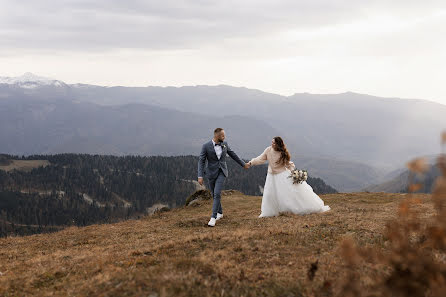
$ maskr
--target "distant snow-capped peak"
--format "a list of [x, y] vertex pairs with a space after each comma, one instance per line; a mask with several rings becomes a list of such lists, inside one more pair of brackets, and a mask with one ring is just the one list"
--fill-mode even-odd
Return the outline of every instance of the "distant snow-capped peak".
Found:
[[29, 72], [25, 72], [23, 75], [15, 77], [6, 77], [0, 76], [0, 84], [14, 84], [19, 86], [23, 88], [35, 88], [41, 86], [62, 86], [66, 84], [61, 81], [49, 78], [38, 76]]

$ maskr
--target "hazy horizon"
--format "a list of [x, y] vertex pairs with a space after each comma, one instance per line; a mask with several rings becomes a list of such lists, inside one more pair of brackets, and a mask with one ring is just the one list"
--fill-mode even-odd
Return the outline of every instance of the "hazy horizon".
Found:
[[126, 87], [130, 88], [135, 87], [137, 88], [142, 87], [152, 87], [171, 88], [194, 87], [200, 87], [204, 86], [209, 87], [213, 87], [224, 86], [238, 88], [243, 88], [281, 96], [288, 97], [299, 94], [322, 95], [335, 95], [349, 93], [354, 93], [362, 95], [370, 96], [388, 99], [414, 100], [427, 101], [443, 105], [446, 105], [446, 103], [435, 101], [431, 99], [421, 98], [410, 98], [387, 96], [380, 96], [373, 94], [369, 94], [356, 92], [348, 90], [343, 92], [335, 93], [316, 93], [304, 92], [288, 94], [283, 94], [271, 92], [257, 88], [252, 88], [244, 86], [239, 86], [224, 84], [206, 84], [184, 85], [180, 85], [176, 86], [172, 85], [161, 86], [157, 85], [124, 85], [120, 84], [114, 85], [110, 85], [90, 84], [82, 82], [68, 82], [52, 77], [44, 77], [34, 73], [28, 72], [18, 76], [0, 75], [0, 77], [19, 77], [25, 74], [32, 74], [44, 78], [61, 81], [69, 85], [84, 85], [93, 85], [101, 87]]

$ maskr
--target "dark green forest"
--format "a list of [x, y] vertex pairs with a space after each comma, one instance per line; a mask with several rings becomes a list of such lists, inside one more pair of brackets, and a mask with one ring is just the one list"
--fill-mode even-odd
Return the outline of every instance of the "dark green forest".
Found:
[[[83, 226], [96, 223], [108, 223], [126, 219], [135, 219], [147, 214], [147, 208], [157, 203], [167, 204], [170, 208], [183, 206], [187, 197], [196, 190], [196, 185], [197, 171], [198, 157], [194, 156], [163, 157], [157, 156], [122, 156], [75, 154], [58, 154], [56, 155], [39, 155], [21, 156], [1, 155], [1, 165], [8, 165], [13, 160], [48, 160], [51, 165], [38, 167], [28, 171], [16, 170], [8, 171], [0, 170], [0, 236], [21, 235], [55, 231], [67, 226]], [[225, 189], [238, 190], [248, 195], [261, 195], [261, 188], [264, 184], [267, 171], [266, 166], [256, 166], [246, 171], [231, 159], [228, 161], [229, 175], [225, 183]], [[308, 182], [318, 194], [333, 193], [337, 191], [325, 184], [321, 179], [309, 177]]]

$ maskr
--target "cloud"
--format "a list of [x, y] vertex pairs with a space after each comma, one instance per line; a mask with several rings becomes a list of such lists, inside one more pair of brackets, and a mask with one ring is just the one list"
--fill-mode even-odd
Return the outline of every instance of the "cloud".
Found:
[[11, 49], [99, 51], [128, 48], [158, 50], [173, 49], [192, 49], [232, 40], [259, 40], [271, 38], [282, 32], [290, 31], [305, 32], [363, 21], [371, 15], [384, 13], [405, 18], [410, 18], [416, 15], [431, 13], [443, 5], [441, 1], [392, 1], [390, 5], [387, 1], [356, 1], [352, 0], [338, 1], [323, 0], [301, 1], [290, 0], [276, 1], [236, 1], [232, 0], [222, 1], [173, 1], [169, 0], [159, 1], [123, 1], [111, 0], [81, 1], [50, 1], [46, 0], [36, 1], [30, 0], [26, 1], [2, 0], [2, 8], [0, 12], [0, 49]]

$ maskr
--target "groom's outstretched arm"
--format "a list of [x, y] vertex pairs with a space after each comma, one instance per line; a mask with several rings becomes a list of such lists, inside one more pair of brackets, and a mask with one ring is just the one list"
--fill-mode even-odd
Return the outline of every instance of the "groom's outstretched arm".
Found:
[[198, 179], [203, 178], [203, 173], [206, 159], [207, 155], [207, 153], [206, 149], [205, 144], [203, 144], [199, 158], [198, 165]]
[[228, 144], [227, 145], [227, 154], [235, 161], [243, 167], [247, 168], [247, 164], [242, 160], [240, 159], [236, 153], [232, 150]]

